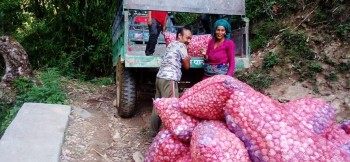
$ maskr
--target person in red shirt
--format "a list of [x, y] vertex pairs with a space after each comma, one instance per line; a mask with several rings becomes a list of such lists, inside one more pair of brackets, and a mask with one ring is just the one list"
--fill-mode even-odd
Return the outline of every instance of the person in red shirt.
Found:
[[149, 11], [148, 14], [148, 22], [147, 22], [149, 29], [149, 40], [148, 40], [145, 52], [146, 56], [150, 56], [154, 53], [158, 38], [161, 31], [163, 31], [164, 32], [166, 28], [167, 15], [168, 15], [166, 11]]

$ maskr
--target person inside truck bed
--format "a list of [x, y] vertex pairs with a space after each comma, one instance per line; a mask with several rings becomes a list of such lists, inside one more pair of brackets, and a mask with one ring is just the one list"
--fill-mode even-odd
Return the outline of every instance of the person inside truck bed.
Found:
[[236, 47], [234, 43], [230, 38], [231, 28], [230, 24], [224, 19], [218, 19], [214, 24], [212, 29], [212, 33], [211, 33], [213, 38], [208, 43], [207, 49], [201, 49], [201, 53], [203, 56], [205, 61], [204, 68], [204, 75], [203, 80], [207, 78], [212, 76], [221, 74], [226, 75], [233, 76], [235, 67], [235, 53]]
[[167, 18], [168, 13], [164, 11], [149, 11], [148, 14], [148, 18], [147, 22], [149, 30], [149, 39], [147, 43], [145, 52], [146, 56], [152, 56], [155, 51], [155, 47], [157, 43], [158, 38], [161, 31], [163, 31], [164, 32], [166, 28], [166, 24]]
[[[176, 40], [169, 44], [166, 50], [166, 54], [163, 57], [156, 79], [156, 91], [155, 98], [160, 98], [164, 97], [167, 98], [174, 97], [179, 98], [178, 86], [178, 82], [180, 81], [182, 74], [181, 69], [182, 65], [187, 71], [190, 67], [190, 57], [187, 51], [188, 46], [192, 38], [192, 33], [189, 28], [183, 27], [178, 30], [176, 36]], [[150, 120], [151, 135], [154, 136], [157, 134], [161, 125], [161, 120], [156, 111], [153, 107], [152, 114]]]

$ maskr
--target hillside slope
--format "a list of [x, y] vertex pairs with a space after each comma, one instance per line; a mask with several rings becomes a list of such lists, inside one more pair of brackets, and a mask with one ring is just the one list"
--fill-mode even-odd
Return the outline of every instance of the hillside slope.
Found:
[[269, 18], [259, 22], [255, 22], [252, 29], [253, 37], [251, 40], [252, 46], [258, 47], [252, 54], [252, 68], [246, 71], [238, 72], [237, 77], [251, 85], [257, 89], [281, 102], [285, 102], [303, 97], [321, 97], [332, 103], [337, 109], [337, 122], [350, 118], [350, 17], [350, 2], [316, 1], [315, 3], [311, 3], [287, 15], [283, 15], [277, 3], [270, 8], [276, 8], [270, 12], [277, 16], [273, 19]]

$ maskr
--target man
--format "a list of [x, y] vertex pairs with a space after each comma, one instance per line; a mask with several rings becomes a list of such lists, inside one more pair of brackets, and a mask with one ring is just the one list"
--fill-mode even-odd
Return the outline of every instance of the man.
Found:
[[[177, 40], [169, 44], [166, 50], [166, 54], [163, 57], [159, 70], [157, 74], [156, 83], [156, 93], [155, 98], [160, 98], [164, 97], [166, 98], [175, 97], [179, 98], [178, 85], [178, 81], [180, 81], [182, 73], [181, 72], [181, 68], [182, 64], [187, 71], [190, 67], [190, 57], [188, 56], [187, 49], [192, 37], [192, 34], [189, 28], [184, 27], [178, 30], [176, 36]], [[153, 107], [151, 118], [150, 120], [152, 136], [155, 136], [159, 130], [159, 128], [161, 125], [161, 120], [156, 111]]]
[[146, 56], [150, 56], [154, 54], [156, 43], [157, 45], [157, 40], [161, 31], [165, 32], [166, 28], [166, 24], [167, 18], [168, 13], [164, 11], [149, 11], [148, 14], [148, 18], [147, 22], [149, 30], [149, 40], [148, 40], [145, 52]]

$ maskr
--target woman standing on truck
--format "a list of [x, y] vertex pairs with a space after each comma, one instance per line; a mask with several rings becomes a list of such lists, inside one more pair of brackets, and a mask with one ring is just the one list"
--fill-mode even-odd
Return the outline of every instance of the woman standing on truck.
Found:
[[212, 30], [212, 38], [208, 44], [207, 49], [201, 49], [201, 53], [203, 56], [205, 61], [204, 68], [204, 75], [203, 80], [212, 76], [221, 74], [226, 75], [233, 76], [234, 72], [235, 64], [235, 52], [236, 48], [234, 42], [230, 40], [231, 26], [227, 21], [223, 19], [218, 19], [214, 24]]

